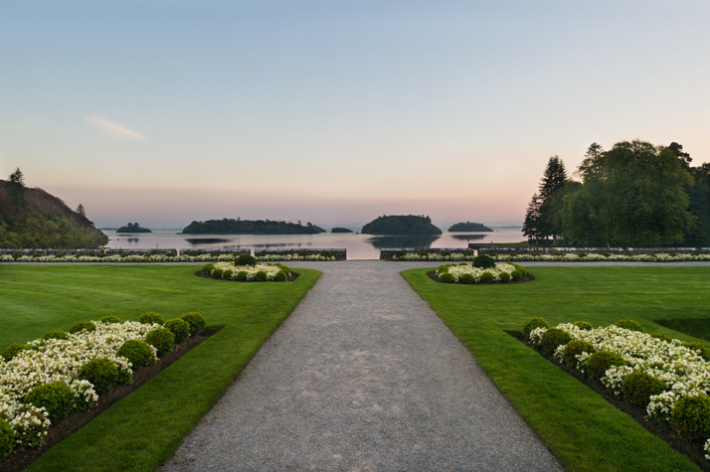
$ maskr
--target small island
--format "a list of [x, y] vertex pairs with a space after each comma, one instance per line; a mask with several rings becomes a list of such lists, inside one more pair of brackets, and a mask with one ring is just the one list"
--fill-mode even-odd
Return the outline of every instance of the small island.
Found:
[[382, 216], [365, 225], [362, 230], [362, 234], [387, 235], [437, 235], [442, 234], [442, 231], [431, 223], [431, 219], [427, 216], [403, 215], [391, 215], [389, 216]]
[[193, 221], [192, 223], [183, 229], [182, 234], [312, 234], [325, 233], [324, 229], [309, 222], [303, 225], [300, 222], [294, 223], [282, 221], [260, 220], [251, 220], [231, 219], [225, 218], [221, 220], [209, 220], [202, 222]]
[[333, 229], [332, 227], [331, 233], [353, 233], [353, 230], [349, 229], [350, 228], [338, 227], [334, 227]]
[[452, 225], [448, 230], [450, 232], [492, 232], [493, 230], [480, 223], [475, 223], [466, 221], [468, 222], [463, 222]]
[[150, 229], [142, 227], [137, 223], [129, 223], [128, 224], [119, 228], [116, 232], [119, 233], [149, 233], [153, 232]]

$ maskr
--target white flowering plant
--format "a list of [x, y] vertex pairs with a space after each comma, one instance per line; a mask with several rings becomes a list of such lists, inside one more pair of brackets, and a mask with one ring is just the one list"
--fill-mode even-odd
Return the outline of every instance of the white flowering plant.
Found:
[[233, 262], [218, 262], [205, 265], [202, 270], [202, 273], [210, 277], [235, 281], [257, 282], [262, 281], [286, 281], [291, 275], [290, 269], [285, 265], [278, 263], [271, 263], [251, 265], [237, 265]]
[[437, 276], [441, 282], [450, 283], [506, 283], [512, 281], [519, 281], [527, 275], [527, 270], [520, 266], [509, 263], [496, 264], [492, 267], [485, 268], [481, 267], [474, 267], [465, 263], [453, 264], [441, 265], [436, 271]]
[[[623, 382], [626, 377], [637, 372], [641, 372], [660, 381], [663, 386], [663, 392], [651, 396], [646, 409], [647, 415], [663, 423], [669, 422], [676, 403], [684, 397], [706, 395], [710, 390], [710, 363], [702, 356], [700, 351], [677, 339], [671, 340], [614, 325], [589, 329], [584, 329], [576, 324], [563, 323], [553, 327], [569, 334], [571, 341], [578, 340], [587, 342], [597, 351], [608, 351], [621, 357], [625, 365], [613, 365], [608, 368], [600, 380], [614, 396], [621, 396]], [[533, 346], [540, 348], [545, 333], [551, 328], [537, 327], [530, 331], [528, 339]], [[587, 351], [575, 355], [575, 368], [579, 374], [584, 375], [588, 359], [593, 355]], [[563, 362], [565, 355], [565, 345], [559, 345], [553, 355], [558, 362]], [[706, 456], [710, 461], [710, 438], [704, 445]]]
[[[0, 262], [36, 262], [59, 263], [114, 263], [159, 262], [201, 262], [232, 261], [241, 254], [224, 253], [186, 254], [178, 256], [174, 254], [128, 254], [98, 255], [32, 255], [6, 254], [0, 255]], [[337, 259], [328, 251], [324, 251], [320, 253], [299, 253], [287, 254], [257, 253], [256, 259], [262, 261], [333, 261]]]
[[[682, 254], [669, 254], [665, 253], [649, 254], [620, 254], [574, 253], [542, 254], [533, 253], [529, 254], [485, 254], [500, 262], [601, 262], [605, 261], [620, 262], [677, 262], [710, 261], [710, 254], [692, 254], [688, 253]], [[471, 252], [428, 252], [424, 251], [412, 252], [399, 251], [392, 256], [392, 261], [471, 261], [477, 257]]]
[[[87, 380], [79, 379], [79, 373], [83, 365], [94, 359], [107, 359], [116, 366], [123, 383], [131, 383], [133, 368], [129, 360], [116, 354], [124, 341], [133, 340], [145, 341], [147, 333], [162, 326], [156, 324], [146, 324], [135, 322], [113, 323], [93, 322], [96, 328], [94, 331], [83, 330], [74, 334], [68, 334], [67, 339], [41, 339], [30, 342], [8, 361], [0, 361], [0, 419], [7, 421], [15, 433], [16, 448], [21, 449], [42, 446], [51, 422], [47, 410], [24, 402], [24, 398], [33, 388], [50, 383], [61, 382], [67, 384], [74, 394], [74, 411], [88, 411], [98, 399], [94, 385]], [[153, 346], [149, 346], [153, 356], [157, 361], [157, 351]]]

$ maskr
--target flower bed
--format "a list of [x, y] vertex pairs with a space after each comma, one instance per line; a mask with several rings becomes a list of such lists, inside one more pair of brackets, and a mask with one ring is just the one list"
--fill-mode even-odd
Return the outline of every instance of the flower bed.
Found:
[[318, 253], [303, 251], [296, 253], [289, 253], [285, 252], [281, 253], [275, 253], [255, 252], [255, 258], [260, 261], [335, 261], [336, 257], [329, 251], [325, 250]]
[[[255, 261], [249, 264], [240, 264], [239, 260], [235, 262], [219, 262], [206, 264], [198, 274], [204, 276], [219, 279], [243, 282], [283, 282], [293, 280], [295, 275], [287, 266], [279, 263], [271, 263], [261, 264]], [[251, 256], [246, 256], [246, 258], [251, 258]]]
[[[100, 255], [32, 255], [8, 254], [0, 255], [0, 262], [37, 262], [60, 263], [120, 263], [153, 262], [220, 262], [233, 261], [241, 255], [240, 253], [230, 254], [219, 253], [189, 254], [178, 256], [171, 254], [126, 254]], [[317, 254], [309, 253], [278, 254], [268, 253], [256, 253], [256, 259], [262, 261], [335, 261], [336, 259], [328, 250]]]
[[[524, 267], [509, 263], [498, 264], [483, 256], [475, 259], [473, 265], [469, 265], [465, 263], [455, 264], [446, 264], [439, 267], [435, 273], [431, 273], [433, 279], [439, 282], [446, 283], [474, 284], [513, 283], [534, 280]], [[479, 263], [482, 259], [484, 263]]]
[[0, 361], [0, 460], [13, 451], [39, 447], [44, 443], [49, 427], [74, 413], [92, 410], [100, 394], [109, 391], [115, 386], [130, 384], [133, 380], [133, 372], [142, 367], [155, 364], [159, 356], [171, 351], [175, 343], [184, 341], [204, 328], [204, 320], [198, 313], [190, 313], [178, 319], [168, 321], [163, 328], [160, 314], [143, 314], [140, 322], [121, 322], [117, 317], [106, 317], [102, 321], [77, 323], [68, 333], [60, 331], [47, 332], [42, 338], [23, 345], [15, 344], [3, 351]]
[[600, 381], [610, 395], [638, 407], [644, 408], [648, 418], [665, 427], [669, 427], [682, 438], [691, 443], [704, 443], [705, 457], [710, 460], [710, 369], [710, 350], [700, 343], [688, 343], [675, 339], [671, 340], [663, 335], [643, 333], [639, 324], [629, 320], [622, 320], [611, 326], [594, 328], [586, 322], [564, 323], [552, 328], [541, 318], [532, 318], [523, 327], [523, 335], [530, 344], [544, 354], [551, 355], [556, 361], [573, 369], [580, 378]]
[[[710, 254], [669, 254], [665, 253], [628, 255], [606, 254], [540, 254], [536, 253], [528, 254], [495, 254], [491, 253], [486, 255], [499, 262], [622, 262], [677, 262], [710, 261]], [[456, 253], [433, 253], [424, 251], [414, 252], [399, 251], [393, 256], [392, 261], [473, 261], [475, 257], [472, 252]]]

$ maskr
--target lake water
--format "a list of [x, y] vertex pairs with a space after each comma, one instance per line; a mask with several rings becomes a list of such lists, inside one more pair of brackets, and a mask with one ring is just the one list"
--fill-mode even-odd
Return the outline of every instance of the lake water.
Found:
[[380, 236], [349, 233], [325, 233], [309, 235], [193, 235], [179, 234], [179, 230], [155, 230], [151, 233], [119, 234], [114, 231], [104, 230], [109, 238], [108, 248], [134, 249], [150, 249], [154, 248], [173, 249], [201, 248], [218, 249], [249, 249], [255, 252], [266, 249], [327, 248], [346, 248], [348, 259], [379, 259], [380, 248], [430, 247], [435, 248], [466, 248], [470, 242], [517, 242], [525, 240], [520, 229], [500, 229], [493, 232], [479, 233], [452, 233], [446, 232], [442, 235], [429, 237], [387, 236]]

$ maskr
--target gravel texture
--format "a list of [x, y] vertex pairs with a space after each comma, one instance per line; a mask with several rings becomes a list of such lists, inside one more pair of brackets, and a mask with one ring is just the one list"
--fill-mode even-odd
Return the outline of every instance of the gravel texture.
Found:
[[560, 471], [564, 469], [489, 379], [466, 348], [398, 274], [406, 268], [438, 265], [427, 263], [396, 263], [377, 261], [350, 261], [342, 262], [291, 262], [292, 267], [316, 268], [324, 273], [293, 313], [264, 345], [229, 389], [187, 437], [161, 471], [299, 471], [303, 470], [354, 471]]

